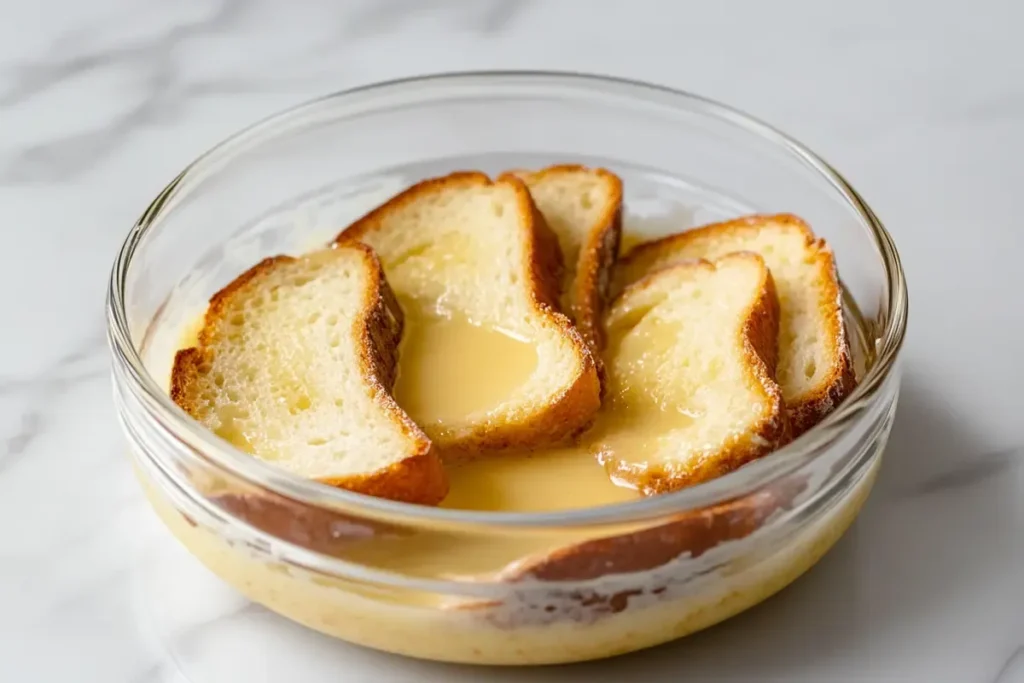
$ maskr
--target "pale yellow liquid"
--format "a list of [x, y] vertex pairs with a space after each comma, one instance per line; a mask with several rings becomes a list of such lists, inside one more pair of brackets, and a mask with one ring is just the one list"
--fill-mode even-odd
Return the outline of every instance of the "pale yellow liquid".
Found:
[[[499, 408], [536, 370], [537, 356], [533, 345], [495, 328], [476, 325], [462, 317], [428, 312], [425, 305], [404, 300], [405, 324], [399, 357], [399, 374], [393, 393], [400, 406], [429, 434], [433, 429]], [[589, 444], [527, 452], [489, 452], [470, 462], [449, 462], [450, 493], [441, 506], [449, 508], [497, 511], [547, 511], [589, 507], [636, 499], [640, 495], [632, 489], [618, 485], [609, 478]]]
[[634, 489], [615, 484], [593, 453], [580, 446], [561, 449], [550, 449], [532, 453], [512, 453], [449, 467], [450, 492], [441, 507], [471, 510], [533, 512], [582, 508], [635, 500], [640, 496]]
[[526, 380], [536, 367], [537, 357], [533, 345], [496, 329], [473, 324], [460, 316], [433, 314], [424, 311], [425, 306], [414, 302], [402, 301], [405, 320], [399, 356], [399, 373], [393, 392], [395, 399], [414, 421], [429, 432], [432, 426], [497, 409]]
[[[203, 526], [196, 526], [175, 508], [148, 476], [140, 472], [144, 489], [157, 513], [184, 546], [211, 570], [250, 599], [311, 628], [341, 639], [392, 652], [423, 658], [466, 663], [515, 665], [564, 663], [611, 656], [666, 642], [712, 625], [753, 606], [784, 587], [813, 565], [838, 539], [854, 519], [869, 492], [879, 463], [877, 458], [856, 486], [770, 557], [755, 565], [738, 564], [699, 590], [643, 608], [631, 608], [584, 623], [565, 618], [546, 625], [499, 626], [478, 617], [459, 600], [431, 594], [381, 590], [344, 579], [309, 573], [230, 544]], [[401, 546], [395, 546], [392, 555], [404, 552]], [[495, 547], [504, 540], [496, 536]]]
[[[607, 395], [592, 427], [573, 445], [529, 451], [484, 453], [470, 462], [446, 462], [451, 491], [440, 507], [469, 510], [529, 512], [553, 511], [620, 503], [642, 497], [638, 491], [606, 470], [602, 457], [612, 452], [623, 462], [643, 463], [644, 455], [661, 449], [664, 441], [701, 418], [701, 403], [672, 378], [658, 371], [658, 359], [668, 355], [678, 339], [680, 329], [653, 317], [632, 328], [625, 311], [621, 324], [610, 325], [606, 363], [611, 371]], [[494, 328], [475, 325], [462, 318], [423, 313], [423, 307], [405, 303], [406, 326], [400, 351], [399, 376], [394, 393], [399, 404], [430, 433], [431, 426], [498, 407], [535, 369], [537, 358], [532, 345]], [[862, 321], [853, 307], [847, 325], [859, 376], [866, 360]]]
[[[744, 568], [739, 565], [706, 589], [639, 609], [630, 608], [585, 624], [563, 619], [547, 625], [496, 626], [474, 616], [483, 605], [436, 594], [380, 591], [324, 575], [312, 576], [230, 546], [209, 531], [186, 520], [143, 476], [146, 491], [159, 514], [179, 539], [212, 570], [255, 601], [324, 633], [373, 647], [421, 657], [463, 662], [517, 664], [577, 661], [629, 651], [679, 637], [729, 617], [779, 590], [812, 565], [851, 523], [870, 488], [877, 460], [856, 487], [841, 501], [764, 563]], [[617, 448], [645, 449], [644, 440], [664, 427], [691, 418], [655, 411], [645, 421], [633, 419], [619, 401], [611, 401], [594, 427], [577, 446], [526, 453], [493, 453], [472, 463], [448, 466], [452, 489], [443, 507], [508, 511], [540, 511], [594, 506], [638, 498], [637, 491], [613, 483], [598, 460], [595, 449], [612, 440]], [[497, 330], [476, 326], [465, 320], [420, 314], [409, 307], [395, 396], [415, 420], [427, 425], [495, 408], [535, 370], [537, 360], [531, 344]], [[589, 535], [562, 530], [522, 537], [501, 534], [464, 537], [426, 530], [409, 536], [373, 537], [346, 548], [346, 560], [407, 576], [497, 580], [512, 563], [581, 542]], [[629, 534], [629, 530], [604, 528], [593, 532], [600, 535]], [[188, 331], [183, 346], [193, 345], [198, 325]]]
[[[442, 507], [471, 510], [533, 512], [584, 508], [635, 500], [641, 496], [634, 488], [610, 475], [604, 463], [608, 452], [636, 461], [663, 448], [662, 442], [695, 420], [692, 396], [671, 373], [657, 372], [678, 342], [678, 327], [651, 316], [634, 328], [626, 311], [622, 324], [610, 328], [608, 363], [611, 381], [604, 405], [590, 430], [573, 445], [522, 452], [499, 451], [482, 453], [471, 462], [447, 462], [451, 490]], [[394, 396], [401, 407], [433, 437], [432, 430], [499, 408], [536, 369], [537, 357], [532, 345], [496, 329], [475, 325], [460, 317], [427, 314], [414, 302], [403, 302], [406, 318]]]
[[[634, 329], [625, 324], [628, 336], [611, 326], [606, 363], [616, 368], [602, 409], [592, 426], [574, 445], [536, 450], [486, 453], [469, 462], [446, 462], [451, 491], [441, 505], [446, 508], [488, 511], [540, 512], [585, 508], [636, 500], [641, 493], [608, 473], [600, 457], [610, 451], [633, 461], [660, 448], [662, 440], [700, 416], [693, 410], [679, 410], [691, 404], [673, 386], [658, 387], [659, 377], [648, 360], [666, 351], [676, 340], [678, 329], [646, 323]], [[405, 325], [400, 350], [398, 379], [392, 393], [401, 407], [429, 433], [445, 424], [496, 409], [536, 370], [537, 356], [532, 344], [495, 328], [477, 325], [459, 316], [436, 314], [418, 302], [404, 301]], [[848, 321], [861, 371], [863, 362], [860, 319]], [[181, 346], [193, 346], [202, 323], [200, 318], [186, 329]]]
[[[532, 344], [494, 328], [476, 325], [462, 317], [428, 312], [427, 307], [412, 301], [402, 301], [405, 322], [400, 351], [398, 378], [392, 393], [398, 403], [428, 434], [446, 424], [498, 408], [536, 369], [537, 356]], [[577, 445], [526, 452], [504, 452], [489, 454], [469, 462], [447, 464], [451, 490], [441, 507], [472, 510], [535, 512], [583, 508], [634, 500], [640, 497], [634, 489], [616, 484], [607, 474], [592, 443], [582, 441]], [[181, 348], [195, 345], [202, 323], [201, 317], [184, 331]], [[502, 549], [500, 562], [487, 563], [490, 570], [498, 569], [510, 556]]]
[[[606, 364], [609, 370], [608, 390], [593, 426], [575, 444], [526, 452], [497, 451], [479, 454], [475, 460], [445, 462], [451, 490], [440, 506], [453, 509], [513, 512], [541, 512], [593, 507], [640, 499], [640, 492], [609, 474], [601, 459], [607, 453], [636, 458], [661, 449], [663, 441], [700, 418], [700, 407], [672, 377], [658, 371], [680, 335], [677, 323], [623, 308], [609, 324]], [[428, 303], [404, 300], [405, 325], [399, 355], [398, 377], [393, 392], [398, 403], [428, 434], [447, 425], [499, 409], [537, 370], [537, 354], [533, 344], [496, 328], [477, 325], [461, 316], [440, 313]], [[583, 540], [578, 530], [568, 535], [554, 533], [544, 537], [455, 539], [433, 534], [371, 539], [348, 548], [350, 559], [405, 574], [439, 578], [492, 576], [524, 557], [536, 556]], [[201, 320], [187, 330], [183, 345], [194, 345]], [[850, 325], [852, 340], [860, 341], [861, 326]]]

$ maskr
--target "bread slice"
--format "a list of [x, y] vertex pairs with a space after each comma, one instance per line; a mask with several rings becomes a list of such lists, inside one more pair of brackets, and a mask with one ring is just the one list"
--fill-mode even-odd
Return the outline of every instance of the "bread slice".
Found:
[[[616, 575], [627, 577], [662, 567], [683, 556], [695, 559], [719, 545], [747, 537], [762, 527], [766, 520], [779, 511], [790, 508], [794, 499], [806, 489], [806, 481], [787, 479], [767, 486], [750, 495], [707, 507], [680, 513], [667, 522], [617, 534], [582, 541], [525, 557], [505, 567], [499, 574], [500, 579], [511, 582], [527, 580], [554, 581], [587, 581]], [[617, 597], [613, 590], [603, 595], [597, 592], [585, 595], [586, 607], [596, 607], [595, 612], [609, 611]]]
[[402, 328], [402, 314], [372, 251], [360, 244], [319, 251], [300, 258], [281, 256], [265, 259], [212, 297], [196, 346], [177, 352], [172, 372], [171, 395], [174, 401], [194, 418], [237, 447], [294, 474], [361, 493], [410, 502], [436, 504], [446, 496], [448, 484], [439, 457], [423, 431], [399, 408], [389, 393], [396, 376], [397, 348]]
[[438, 316], [459, 316], [484, 327], [495, 328], [533, 345], [537, 355], [536, 365], [516, 390], [497, 406], [453, 419], [420, 424], [446, 457], [456, 458], [489, 449], [540, 447], [570, 439], [588, 426], [600, 405], [599, 384], [593, 356], [570, 320], [560, 312], [559, 295], [563, 266], [558, 241], [535, 206], [525, 185], [513, 176], [492, 181], [482, 173], [464, 172], [420, 182], [354, 223], [337, 237], [337, 243], [360, 241], [372, 247], [380, 257], [388, 280], [403, 303]]
[[856, 379], [842, 313], [841, 292], [832, 251], [823, 240], [816, 238], [806, 223], [795, 215], [756, 215], [694, 229], [636, 246], [622, 261], [616, 277], [624, 285], [644, 276], [653, 269], [678, 261], [698, 258], [713, 259], [738, 250], [754, 251], [764, 258], [775, 280], [781, 307], [778, 378], [787, 407], [794, 437], [810, 428], [836, 407], [855, 387]]
[[606, 322], [609, 345], [606, 357], [608, 377], [608, 418], [600, 420], [595, 437], [597, 455], [612, 476], [628, 482], [647, 495], [678, 489], [720, 476], [779, 447], [789, 435], [780, 390], [774, 379], [777, 351], [779, 309], [772, 277], [761, 256], [738, 252], [714, 261], [690, 261], [655, 271], [629, 286], [612, 304]]
[[604, 169], [592, 169], [577, 165], [556, 165], [535, 172], [518, 170], [511, 173], [525, 182], [538, 208], [557, 237], [565, 262], [561, 296], [562, 308], [574, 321], [598, 362], [604, 345], [602, 318], [610, 294], [612, 269], [617, 259], [621, 237], [622, 199], [622, 182], [616, 175]]

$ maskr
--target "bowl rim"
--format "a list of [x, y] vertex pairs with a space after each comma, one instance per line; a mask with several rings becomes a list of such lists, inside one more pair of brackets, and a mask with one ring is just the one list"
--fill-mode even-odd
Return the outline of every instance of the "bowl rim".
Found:
[[[132, 227], [117, 254], [111, 271], [107, 296], [108, 339], [114, 361], [144, 408], [176, 441], [214, 466], [261, 489], [306, 505], [339, 509], [349, 513], [414, 523], [432, 522], [440, 525], [535, 528], [585, 526], [648, 520], [745, 496], [799, 470], [817, 457], [873, 404], [871, 400], [893, 372], [906, 334], [908, 297], [904, 273], [894, 241], [872, 209], [842, 175], [806, 146], [770, 125], [742, 111], [703, 96], [639, 80], [570, 71], [491, 70], [443, 72], [378, 82], [333, 92], [272, 114], [234, 133], [196, 158], [156, 196]], [[336, 105], [350, 99], [384, 99], [418, 89], [423, 95], [443, 86], [469, 91], [479, 88], [529, 88], [558, 87], [560, 96], [614, 94], [681, 111], [691, 111], [723, 121], [776, 145], [828, 181], [870, 231], [884, 266], [887, 282], [885, 303], [888, 319], [875, 338], [875, 360], [853, 392], [829, 416], [795, 440], [772, 454], [780, 457], [763, 458], [713, 480], [675, 492], [623, 503], [554, 512], [502, 512], [456, 510], [387, 500], [329, 486], [288, 473], [239, 450], [214, 435], [175, 404], [147, 370], [130, 332], [124, 295], [127, 276], [134, 254], [161, 213], [174, 204], [183, 188], [201, 181], [203, 175], [284, 123], [286, 130], [298, 119], [327, 104]]]

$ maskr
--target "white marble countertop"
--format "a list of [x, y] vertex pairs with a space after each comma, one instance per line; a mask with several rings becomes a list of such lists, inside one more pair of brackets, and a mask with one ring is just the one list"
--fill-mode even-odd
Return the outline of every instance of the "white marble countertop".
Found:
[[[1020, 351], [1024, 344], [1024, 229], [1016, 203], [1024, 175], [1024, 5], [1013, 0], [825, 3], [808, 0], [670, 4], [664, 0], [595, 1], [588, 10], [580, 0], [365, 0], [361, 2], [130, 1], [0, 2], [0, 223], [5, 251], [0, 284], [4, 329], [0, 370], [0, 681], [123, 682], [300, 680], [375, 681], [587, 681], [599, 678], [652, 681], [1024, 681], [1024, 456]], [[180, 550], [143, 503], [126, 463], [111, 405], [102, 306], [109, 265], [128, 228], [155, 192], [197, 154], [244, 123], [317, 94], [386, 78], [436, 71], [495, 67], [585, 70], [644, 79], [699, 92], [755, 113], [806, 142], [848, 175], [888, 225], [902, 251], [911, 293], [911, 328], [905, 349], [905, 388], [880, 483], [858, 523], [818, 567], [777, 597], [720, 627], [678, 643], [593, 666], [491, 671], [420, 663], [332, 643], [244, 603]]]

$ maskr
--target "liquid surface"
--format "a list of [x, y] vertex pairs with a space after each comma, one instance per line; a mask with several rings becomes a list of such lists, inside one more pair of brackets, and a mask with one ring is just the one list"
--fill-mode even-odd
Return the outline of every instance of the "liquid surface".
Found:
[[[383, 650], [425, 658], [481, 664], [551, 664], [604, 657], [646, 647], [700, 630], [754, 605], [787, 585], [812, 565], [836, 541], [857, 514], [871, 486], [877, 466], [877, 459], [865, 478], [797, 534], [787, 535], [784, 545], [755, 564], [738, 562], [732, 572], [701, 577], [697, 589], [644, 608], [630, 606], [625, 610], [587, 623], [566, 619], [549, 624], [519, 625], [513, 630], [507, 623], [494, 624], [486, 619], [465, 619], [471, 612], [444, 595], [409, 592], [360, 591], [358, 585], [324, 576], [311, 581], [300, 573], [280, 570], [282, 565], [230, 546], [204, 526], [197, 526], [177, 510], [150, 479], [142, 475], [143, 487], [155, 510], [179, 540], [215, 574], [253, 600], [281, 614], [331, 636]], [[415, 575], [423, 554], [407, 556], [405, 545], [394, 545], [385, 556], [401, 571]], [[179, 583], [152, 585], [150, 597], [160, 609], [153, 610], [154, 615], [179, 614], [167, 600]], [[287, 637], [277, 655], [296, 658], [288, 663], [301, 671], [305, 649], [290, 647]], [[472, 574], [482, 566], [459, 566], [458, 575]], [[514, 539], [494, 538], [494, 545], [518, 546]], [[452, 543], [446, 543], [448, 563], [453, 564]], [[169, 625], [177, 628], [179, 618]], [[399, 558], [410, 564], [402, 567]], [[435, 575], [430, 569], [422, 574]]]
[[[851, 521], [871, 484], [868, 476], [851, 495], [825, 513], [820, 523], [808, 529], [805, 537], [773, 554], [760, 568], [742, 568], [719, 592], [704, 583], [684, 599], [670, 601], [651, 609], [630, 609], [592, 624], [567, 623], [559, 626], [511, 631], [479, 621], [466, 628], [423, 609], [385, 603], [387, 595], [375, 595], [372, 601], [354, 591], [352, 584], [321, 584], [282, 570], [278, 563], [257, 561], [249, 552], [237, 552], [204, 528], [198, 527], [178, 513], [154, 486], [146, 485], [147, 494], [173, 532], [215, 572], [253, 599], [296, 620], [337, 637], [406, 654], [479, 663], [549, 663], [608, 656], [676, 637], [717, 621], [763, 599], [810, 566]], [[671, 177], [619, 161], [615, 167], [634, 197], [657, 197], [657, 207], [641, 210], [660, 215], [647, 221], [645, 216], [632, 216], [631, 225], [641, 227], [643, 234], [625, 235], [624, 246], [696, 225], [755, 211], [755, 207], [741, 197], [706, 188], [690, 176]], [[463, 156], [406, 165], [386, 176], [368, 176], [369, 180], [390, 182], [372, 199], [362, 199], [358, 211], [379, 203], [404, 187], [404, 177], [431, 177], [457, 167], [534, 168], [551, 162], [546, 156], [504, 154], [497, 157], [491, 151], [485, 156]], [[865, 341], [865, 328], [851, 300], [847, 299], [848, 327], [859, 377], [872, 362], [872, 344]], [[310, 244], [321, 245], [336, 233], [336, 226], [350, 220], [351, 206], [337, 201], [343, 212], [320, 219], [331, 227]], [[153, 365], [169, 362], [176, 339], [150, 347], [160, 351]], [[408, 563], [409, 571], [420, 567], [415, 556], [405, 556], [399, 547], [389, 548], [388, 557]], [[298, 672], [305, 661], [303, 648], [283, 648]], [[284, 226], [272, 236], [295, 234], [291, 221], [274, 216]], [[366, 178], [351, 180], [342, 190], [349, 192], [366, 184]], [[581, 162], [596, 166], [608, 163], [605, 158], [581, 158]], [[486, 567], [459, 567], [460, 572], [476, 572]], [[161, 590], [158, 597], [174, 596], [175, 591]], [[439, 543], [450, 557], [451, 543]], [[287, 205], [287, 217], [294, 215], [294, 206]], [[264, 230], [257, 235], [262, 240], [272, 233]], [[177, 336], [179, 327], [174, 323], [171, 334]], [[200, 679], [190, 670], [185, 676]]]
[[693, 425], [702, 414], [694, 400], [696, 394], [675, 369], [677, 363], [676, 352], [683, 329], [681, 322], [655, 314], [660, 301], [646, 302], [617, 310], [608, 327], [608, 349], [605, 355], [608, 378], [607, 394], [600, 415], [586, 437], [593, 445], [592, 450], [601, 454], [603, 459], [614, 453], [615, 461], [645, 462], [649, 457], [661, 452], [674, 441], [680, 441], [680, 433]]
[[[614, 388], [605, 403], [615, 404], [599, 413], [594, 425], [574, 446], [523, 453], [506, 453], [448, 467], [451, 488], [441, 507], [456, 509], [516, 512], [540, 512], [594, 507], [638, 499], [641, 494], [622, 481], [613, 480], [597, 457], [612, 450], [623, 456], [658, 451], [666, 434], [693, 421], [700, 415], [661, 410], [630, 410], [631, 401], [616, 401]], [[473, 324], [468, 320], [436, 315], [409, 301], [402, 301], [406, 324], [400, 351], [399, 374], [393, 393], [401, 406], [422, 426], [457, 420], [473, 412], [493, 409], [516, 390], [536, 368], [537, 356], [531, 345], [499, 330]], [[870, 346], [865, 342], [865, 323], [851, 299], [844, 300], [849, 336], [858, 377], [872, 361]], [[644, 341], [645, 354], [664, 351], [672, 336], [670, 329], [647, 330]], [[201, 316], [184, 329], [178, 348], [193, 346], [202, 323]], [[612, 336], [609, 354], [619, 342]]]
[[474, 324], [463, 318], [436, 314], [411, 301], [402, 301], [405, 323], [399, 356], [399, 372], [393, 395], [402, 408], [430, 434], [431, 427], [465, 420], [468, 416], [487, 412], [499, 406], [527, 380], [536, 368], [537, 355], [532, 345], [496, 329]]
[[635, 490], [617, 485], [610, 479], [594, 454], [584, 446], [527, 453], [503, 454], [449, 467], [450, 492], [441, 507], [468, 510], [534, 512], [585, 508], [634, 500], [640, 497]]
[[[468, 416], [499, 407], [536, 370], [537, 356], [532, 345], [493, 328], [473, 324], [466, 319], [435, 314], [413, 301], [401, 302], [407, 317], [400, 350], [399, 375], [393, 392], [397, 402], [425, 430], [465, 420]], [[640, 495], [632, 489], [616, 485], [608, 476], [588, 444], [534, 452], [494, 454], [471, 462], [449, 465], [450, 492], [441, 507], [471, 510], [533, 512], [591, 507], [636, 499]]]
[[711, 466], [738, 436], [748, 432], [770, 413], [771, 405], [756, 379], [751, 379], [744, 338], [749, 312], [756, 306], [766, 274], [763, 264], [741, 256], [712, 267], [666, 269], [649, 277], [646, 285], [625, 290], [607, 313], [608, 350], [605, 361], [608, 372], [608, 396], [604, 405], [602, 459], [613, 473], [636, 483], [646, 494], [659, 490], [650, 488], [651, 474], [666, 471], [674, 486], [690, 485], [719, 474], [720, 470]]

